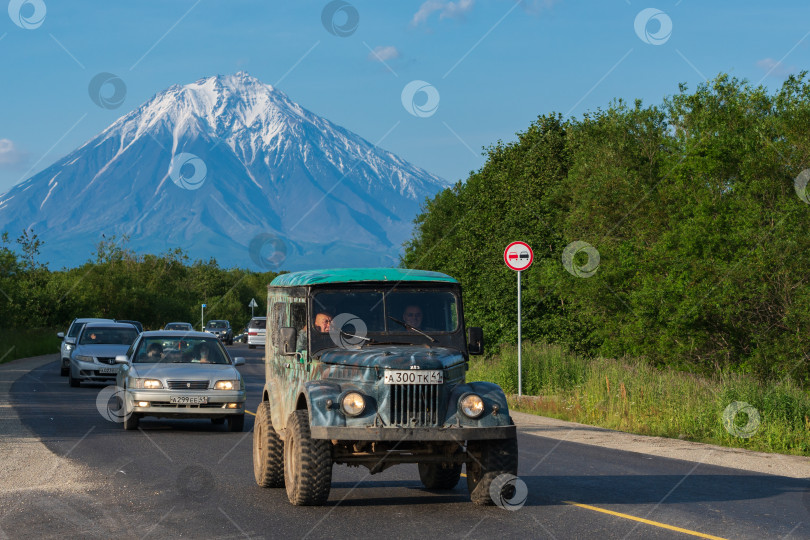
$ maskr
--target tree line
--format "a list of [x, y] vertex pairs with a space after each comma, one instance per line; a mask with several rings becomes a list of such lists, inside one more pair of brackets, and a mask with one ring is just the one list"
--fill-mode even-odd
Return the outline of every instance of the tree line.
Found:
[[503, 262], [503, 250], [512, 240], [524, 240], [532, 246], [536, 262], [523, 273], [523, 338], [562, 343], [580, 353], [613, 357], [631, 356], [702, 373], [747, 372], [766, 380], [790, 377], [805, 384], [810, 382], [809, 338], [810, 324], [810, 234], [810, 192], [806, 191], [810, 163], [810, 85], [806, 73], [789, 77], [775, 93], [723, 74], [691, 91], [681, 84], [677, 93], [652, 106], [618, 100], [578, 118], [565, 118], [555, 113], [542, 115], [512, 142], [500, 141], [486, 149], [486, 165], [425, 203], [402, 259], [402, 266], [442, 271], [458, 278], [464, 287], [467, 324], [483, 326], [490, 346], [516, 342], [516, 276]]
[[53, 271], [37, 261], [42, 243], [34, 232], [24, 231], [15, 241], [11, 241], [7, 231], [0, 236], [0, 328], [65, 328], [74, 317], [93, 317], [138, 320], [148, 329], [158, 329], [172, 321], [186, 321], [199, 328], [201, 315], [201, 304], [206, 303], [205, 319], [229, 319], [236, 335], [250, 320], [249, 301], [254, 297], [259, 305], [255, 312], [258, 317], [265, 314], [267, 284], [278, 274], [271, 272], [253, 272], [246, 270], [221, 268], [215, 259], [191, 261], [180, 248], [159, 255], [137, 254], [127, 248], [126, 238], [108, 238], [99, 242], [94, 257], [80, 267]]

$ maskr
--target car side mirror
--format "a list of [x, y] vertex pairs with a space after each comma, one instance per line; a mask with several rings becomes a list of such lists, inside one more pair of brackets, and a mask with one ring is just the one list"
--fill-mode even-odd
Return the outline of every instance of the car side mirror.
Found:
[[279, 327], [280, 335], [281, 354], [285, 356], [292, 356], [296, 355], [297, 329], [293, 327]]
[[235, 357], [233, 360], [233, 365], [236, 366], [240, 366], [245, 364], [245, 358], [243, 357]]
[[484, 342], [483, 329], [479, 327], [468, 327], [467, 332], [468, 353], [472, 355], [481, 355], [484, 351]]
[[127, 364], [128, 362], [128, 357], [125, 355], [117, 355], [115, 358], [115, 362], [118, 364]]
[[57, 336], [60, 339], [64, 339], [65, 335], [64, 336], [64, 332], [59, 332], [58, 331]]
[[70, 337], [68, 337], [64, 339], [65, 344], [74, 345], [76, 344], [76, 338]]

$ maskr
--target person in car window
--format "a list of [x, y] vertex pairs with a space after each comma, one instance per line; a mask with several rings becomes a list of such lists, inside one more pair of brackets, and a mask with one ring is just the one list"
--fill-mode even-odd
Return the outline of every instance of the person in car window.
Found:
[[212, 362], [211, 358], [211, 354], [210, 347], [208, 343], [203, 342], [197, 346], [197, 349], [192, 362], [208, 363]]
[[162, 359], [163, 348], [161, 344], [157, 343], [152, 343], [148, 346], [147, 353], [147, 357], [150, 362], [158, 362]]
[[321, 312], [316, 315], [314, 325], [317, 329], [324, 333], [329, 333], [331, 326], [332, 320], [332, 316], [325, 312]]
[[419, 306], [415, 305], [410, 305], [405, 307], [402, 317], [403, 321], [415, 328], [421, 330], [423, 318], [423, 314], [422, 310]]

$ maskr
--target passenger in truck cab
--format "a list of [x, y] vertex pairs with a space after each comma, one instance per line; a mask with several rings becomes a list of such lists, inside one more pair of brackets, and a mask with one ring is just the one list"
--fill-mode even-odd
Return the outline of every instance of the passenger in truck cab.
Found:
[[419, 306], [415, 305], [408, 305], [403, 312], [402, 320], [411, 326], [419, 330], [421, 330], [423, 318], [423, 314], [422, 310]]

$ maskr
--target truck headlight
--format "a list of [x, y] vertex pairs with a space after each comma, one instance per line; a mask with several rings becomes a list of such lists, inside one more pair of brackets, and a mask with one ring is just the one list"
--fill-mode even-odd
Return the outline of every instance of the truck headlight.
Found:
[[459, 401], [459, 408], [463, 413], [470, 418], [478, 418], [484, 413], [484, 403], [482, 398], [476, 394], [469, 393], [464, 395], [463, 395]]
[[237, 380], [220, 380], [215, 383], [214, 388], [216, 390], [234, 390], [240, 388], [240, 382]]
[[359, 392], [349, 392], [342, 397], [341, 406], [344, 413], [349, 416], [358, 416], [365, 410], [365, 399]]
[[163, 388], [161, 381], [156, 379], [139, 378], [132, 381], [134, 382], [133, 387], [140, 389], [159, 389]]

